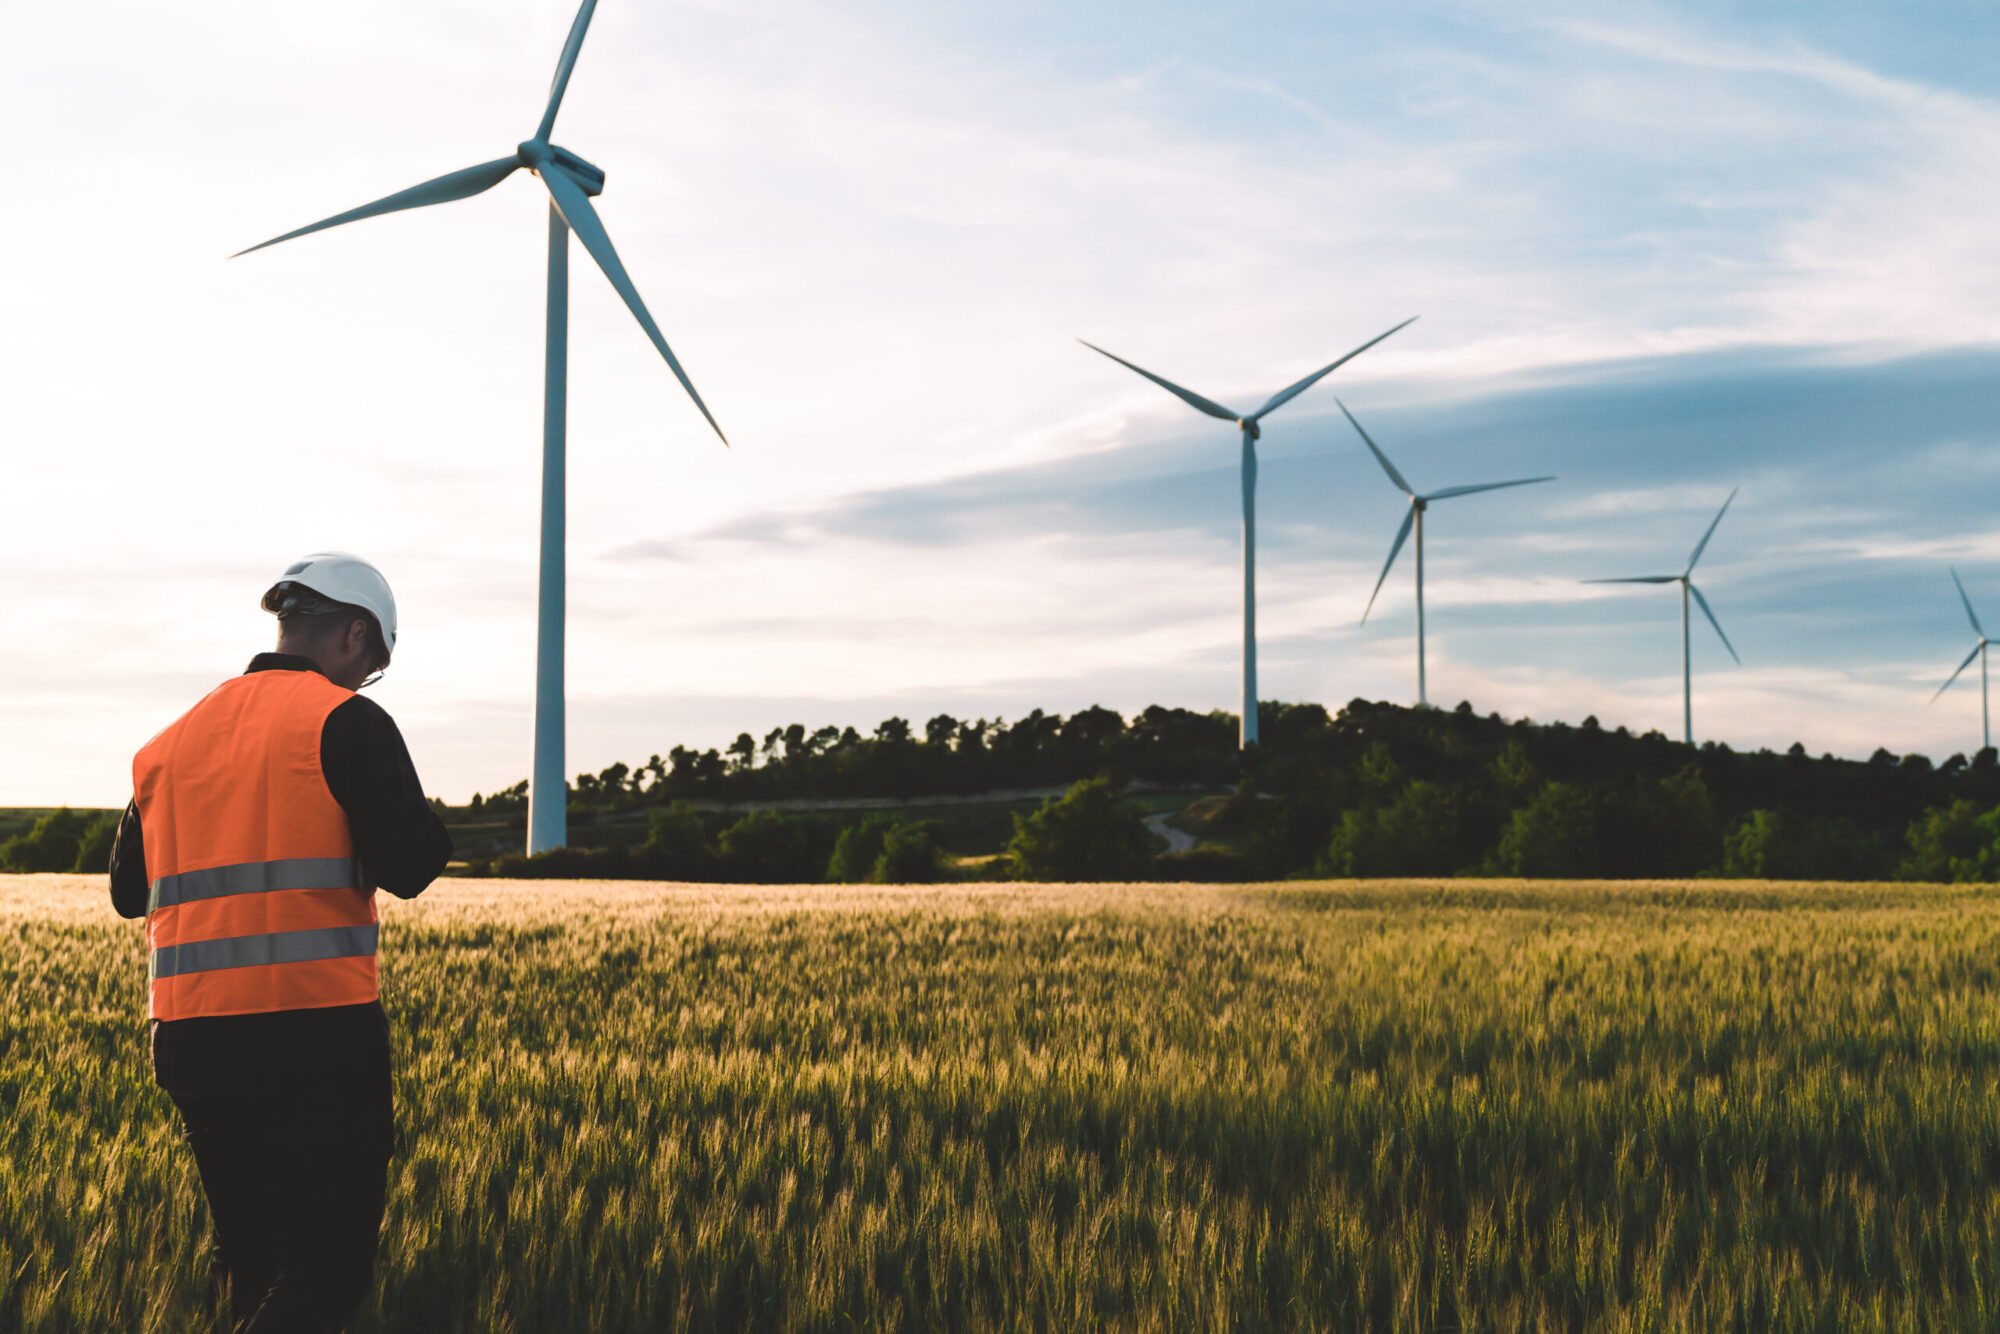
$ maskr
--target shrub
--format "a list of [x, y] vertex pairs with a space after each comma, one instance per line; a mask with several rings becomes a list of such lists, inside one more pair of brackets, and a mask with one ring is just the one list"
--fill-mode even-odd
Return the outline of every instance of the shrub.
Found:
[[1764, 809], [1749, 812], [1723, 841], [1722, 874], [1733, 877], [1811, 880], [1886, 880], [1896, 872], [1894, 852], [1885, 839], [1842, 817], [1809, 817], [1802, 820]]
[[667, 808], [654, 811], [649, 818], [648, 836], [643, 846], [646, 859], [661, 879], [695, 881], [713, 878], [716, 873], [716, 854], [700, 815], [688, 801], [678, 799]]
[[[0, 870], [20, 873], [61, 872], [88, 869], [103, 870], [105, 866], [85, 867], [80, 860], [86, 838], [94, 833], [95, 825], [109, 818], [115, 833], [117, 815], [91, 817], [90, 813], [74, 811], [65, 807], [48, 813], [36, 821], [28, 831], [0, 843]], [[108, 867], [109, 839], [103, 842], [103, 860]]]
[[718, 862], [722, 879], [734, 882], [769, 883], [804, 883], [822, 880], [830, 857], [832, 841], [823, 822], [813, 817], [785, 815], [775, 811], [756, 811], [745, 816], [722, 832], [718, 840]]
[[931, 883], [941, 877], [941, 854], [928, 822], [897, 822], [888, 829], [878, 857], [872, 868], [870, 879], [877, 883], [900, 884]]
[[881, 856], [884, 842], [893, 822], [889, 816], [873, 815], [840, 831], [826, 869], [826, 880], [839, 883], [857, 883], [870, 880]]
[[1014, 817], [1015, 831], [1005, 854], [1012, 873], [1022, 879], [1053, 881], [1116, 881], [1142, 877], [1151, 863], [1152, 837], [1138, 816], [1123, 806], [1108, 779], [1098, 778], [1077, 783], [1060, 799], [1051, 798], [1032, 814]]
[[1969, 800], [1957, 799], [1948, 806], [1931, 809], [1910, 824], [1906, 837], [1910, 851], [1899, 868], [1901, 878], [1916, 880], [1972, 882], [2000, 880], [2000, 808], [1982, 812]]
[[1322, 874], [1341, 876], [1447, 875], [1463, 870], [1475, 856], [1466, 845], [1467, 803], [1461, 792], [1450, 785], [1421, 780], [1410, 782], [1387, 807], [1370, 806], [1345, 810], [1317, 867]]
[[79, 840], [77, 853], [70, 870], [82, 874], [108, 874], [111, 854], [122, 815], [118, 812], [102, 812], [87, 826]]

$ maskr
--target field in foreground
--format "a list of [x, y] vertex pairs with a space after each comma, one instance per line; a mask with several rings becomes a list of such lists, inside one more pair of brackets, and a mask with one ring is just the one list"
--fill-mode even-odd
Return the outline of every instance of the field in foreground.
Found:
[[[446, 881], [415, 904], [386, 904], [383, 973], [397, 1039], [401, 1136], [370, 1330], [1326, 1329], [1827, 1330], [2000, 1328], [2000, 901], [1991, 887], [1454, 882], [1201, 886], [705, 887]], [[0, 1330], [197, 1329], [201, 1196], [144, 1062], [141, 946], [90, 879], [0, 876]]]

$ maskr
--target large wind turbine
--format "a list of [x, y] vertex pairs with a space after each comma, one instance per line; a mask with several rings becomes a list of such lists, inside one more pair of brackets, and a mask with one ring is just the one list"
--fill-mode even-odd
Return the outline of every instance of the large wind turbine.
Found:
[[1337, 404], [1380, 464], [1391, 483], [1408, 497], [1409, 507], [1393, 540], [1389, 554], [1362, 618], [1364, 625], [1384, 582], [1403, 546], [1414, 530], [1415, 538], [1415, 576], [1419, 707], [1427, 704], [1425, 653], [1425, 620], [1423, 598], [1423, 533], [1424, 515], [1432, 502], [1481, 492], [1555, 480], [1551, 476], [1451, 487], [1419, 495], [1409, 484], [1345, 406], [1336, 398]]
[[566, 844], [564, 682], [565, 560], [565, 456], [568, 235], [573, 229], [718, 437], [721, 431], [648, 312], [588, 199], [602, 192], [604, 171], [548, 140], [597, 0], [583, 0], [562, 50], [543, 115], [531, 139], [520, 143], [512, 155], [441, 176], [254, 246], [239, 255], [325, 229], [382, 214], [459, 200], [487, 191], [521, 168], [538, 175], [549, 192], [546, 344], [534, 749], [527, 850], [534, 853]]
[[1975, 646], [1965, 659], [1933, 696], [1933, 704], [1977, 656], [1981, 666], [1982, 712], [1982, 748], [1990, 748], [1990, 718], [1987, 699], [1988, 691], [1987, 652], [1988, 641], [1954, 567], [1950, 572], [1977, 639]]
[[1693, 551], [1685, 570], [1680, 575], [1668, 575], [1589, 580], [1583, 582], [1600, 584], [1621, 583], [1665, 584], [1678, 582], [1682, 588], [1682, 630], [1684, 697], [1684, 739], [1688, 745], [1693, 746], [1691, 699], [1690, 598], [1700, 607], [1733, 659], [1740, 665], [1740, 658], [1720, 626], [1707, 601], [1691, 580], [1692, 571], [1737, 492], [1734, 488]]
[[1260, 419], [1297, 396], [1343, 364], [1410, 324], [1418, 317], [1411, 317], [1310, 375], [1275, 394], [1253, 414], [1241, 414], [1194, 393], [1081, 339], [1084, 345], [1157, 384], [1205, 414], [1236, 424], [1241, 432], [1241, 492], [1242, 496], [1244, 600], [1242, 707], [1239, 745], [1245, 749], [1258, 742], [1258, 702], [1256, 680], [1255, 608], [1255, 490], [1257, 471], [1255, 444], [1261, 433]]

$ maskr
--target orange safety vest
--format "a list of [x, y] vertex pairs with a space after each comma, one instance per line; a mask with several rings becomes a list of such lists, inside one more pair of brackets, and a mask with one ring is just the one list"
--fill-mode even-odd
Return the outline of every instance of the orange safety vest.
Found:
[[330, 792], [319, 761], [324, 720], [353, 694], [314, 671], [266, 670], [240, 676], [220, 686], [145, 746], [134, 759], [134, 789], [151, 883], [147, 919], [151, 1018], [165, 1020], [361, 1004], [377, 999], [377, 919], [372, 890], [357, 859], [346, 814]]

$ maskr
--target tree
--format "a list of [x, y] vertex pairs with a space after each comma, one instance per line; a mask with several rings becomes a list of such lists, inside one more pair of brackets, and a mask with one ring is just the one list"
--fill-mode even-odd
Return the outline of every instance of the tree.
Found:
[[912, 735], [911, 726], [907, 719], [899, 717], [892, 717], [882, 721], [874, 731], [874, 739], [889, 745], [899, 745], [909, 743]]
[[1123, 806], [1109, 781], [1101, 778], [1076, 783], [1061, 799], [1048, 799], [1034, 814], [1014, 816], [1014, 833], [1005, 853], [1012, 872], [1022, 879], [1057, 881], [1117, 880], [1141, 877], [1150, 869], [1151, 837], [1140, 819]]
[[1780, 870], [1787, 858], [1784, 822], [1776, 811], [1758, 809], [1747, 814], [1739, 825], [1725, 837], [1722, 867], [1723, 875], [1735, 878], [1774, 878], [1782, 874]]
[[948, 748], [957, 736], [961, 726], [958, 720], [947, 714], [940, 714], [929, 720], [925, 725], [925, 739], [928, 744], [942, 748]]
[[1341, 876], [1450, 875], [1461, 871], [1477, 860], [1477, 851], [1467, 841], [1468, 810], [1464, 794], [1451, 785], [1417, 779], [1406, 786], [1388, 806], [1365, 806], [1344, 811], [1319, 865], [1324, 873]]
[[1643, 866], [1636, 868], [1640, 873], [1683, 876], [1694, 875], [1714, 867], [1722, 857], [1721, 832], [1706, 785], [1697, 766], [1691, 764], [1659, 782], [1656, 796], [1644, 814], [1652, 828]]
[[1606, 823], [1607, 803], [1604, 794], [1596, 789], [1563, 782], [1546, 783], [1528, 804], [1512, 812], [1493, 855], [1496, 868], [1503, 874], [1526, 877], [1570, 878], [1608, 874], [1600, 847], [1600, 832]]
[[1959, 798], [1947, 806], [1930, 809], [1911, 824], [1905, 837], [1910, 851], [1903, 861], [1899, 873], [1902, 879], [1929, 881], [1966, 881], [1995, 879], [2000, 866], [2000, 811], [1980, 812], [1973, 802]]
[[756, 741], [749, 732], [741, 732], [727, 749], [728, 765], [731, 772], [743, 772], [752, 768], [755, 762], [756, 750]]

